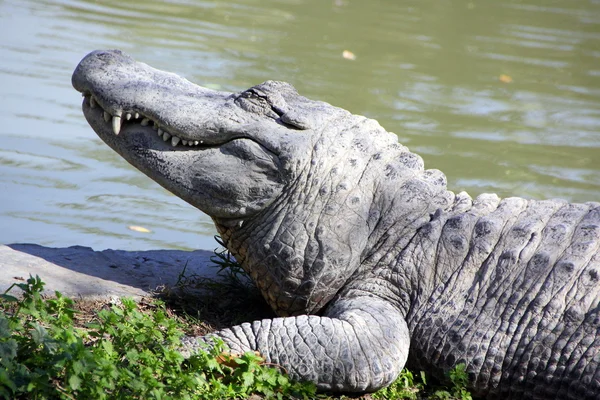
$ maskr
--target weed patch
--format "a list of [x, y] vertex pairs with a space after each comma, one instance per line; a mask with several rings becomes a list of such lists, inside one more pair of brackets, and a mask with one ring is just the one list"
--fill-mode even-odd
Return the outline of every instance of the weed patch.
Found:
[[[280, 369], [266, 364], [259, 353], [231, 354], [222, 342], [216, 341], [213, 346], [186, 359], [178, 352], [182, 335], [202, 335], [240, 322], [273, 316], [258, 291], [241, 268], [226, 250], [217, 251], [212, 259], [225, 275], [225, 279], [217, 281], [181, 274], [178, 288], [163, 295], [164, 300], [144, 299], [137, 303], [126, 298], [110, 303], [78, 303], [56, 291], [54, 298], [43, 298], [41, 294], [44, 286], [39, 277], [30, 277], [26, 283], [15, 284], [0, 296], [0, 399], [240, 399], [244, 398], [307, 399], [401, 399], [472, 400], [466, 388], [467, 378], [465, 365], [458, 365], [449, 375], [450, 386], [441, 389], [427, 384], [424, 372], [416, 376], [406, 368], [393, 384], [374, 393], [360, 396], [335, 396], [316, 394], [315, 384], [292, 382]], [[186, 289], [198, 287], [208, 289], [206, 296]], [[21, 291], [20, 296], [15, 296], [14, 289]]]
[[465, 364], [458, 364], [449, 374], [451, 385], [448, 387], [435, 388], [435, 385], [428, 385], [425, 373], [422, 370], [416, 378], [411, 371], [405, 368], [395, 382], [388, 386], [372, 394], [372, 399], [391, 400], [397, 400], [401, 399], [412, 400], [472, 400], [471, 395], [466, 386], [468, 381]]
[[257, 354], [230, 355], [222, 342], [185, 360], [177, 350], [184, 329], [178, 319], [170, 318], [162, 302], [156, 301], [143, 313], [132, 299], [124, 299], [99, 311], [95, 319], [81, 327], [75, 326], [76, 311], [73, 300], [56, 293], [56, 299], [43, 299], [41, 294], [44, 284], [38, 277], [30, 277], [27, 282], [14, 285], [23, 292], [20, 300], [6, 291], [0, 298], [0, 397], [7, 399], [59, 398], [64, 399], [88, 398], [99, 399], [213, 399], [244, 398], [256, 394], [270, 398], [312, 398], [315, 394], [314, 384], [292, 382], [277, 369], [264, 365], [264, 360]]

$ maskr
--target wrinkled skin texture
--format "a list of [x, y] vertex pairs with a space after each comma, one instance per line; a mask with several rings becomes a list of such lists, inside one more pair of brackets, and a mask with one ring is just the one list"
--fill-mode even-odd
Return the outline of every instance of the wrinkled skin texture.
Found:
[[[465, 362], [474, 394], [491, 399], [551, 398], [566, 399], [600, 398], [600, 284], [600, 212], [599, 203], [571, 204], [558, 200], [536, 201], [485, 194], [473, 199], [466, 194], [447, 191], [445, 175], [435, 170], [424, 170], [421, 158], [410, 152], [376, 122], [335, 107], [299, 96], [290, 84], [269, 81], [239, 93], [218, 92], [200, 87], [182, 78], [139, 63], [118, 51], [96, 51], [84, 58], [73, 74], [73, 86], [84, 94], [83, 111], [94, 131], [126, 160], [167, 189], [212, 217], [228, 248], [247, 271], [280, 318], [244, 324], [217, 332], [234, 351], [258, 350], [270, 362], [282, 365], [296, 379], [314, 381], [323, 390], [358, 392], [375, 390], [392, 382], [405, 364], [442, 378], [454, 365]], [[207, 338], [186, 338], [183, 345], [191, 351]]]

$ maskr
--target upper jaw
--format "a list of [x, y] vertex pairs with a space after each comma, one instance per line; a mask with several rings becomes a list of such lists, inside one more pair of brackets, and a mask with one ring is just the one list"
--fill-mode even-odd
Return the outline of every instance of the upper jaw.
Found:
[[[296, 123], [289, 110], [280, 110], [284, 115], [278, 119], [239, 106], [239, 94], [212, 90], [197, 85], [172, 73], [162, 71], [139, 62], [117, 50], [104, 51], [94, 51], [83, 58], [73, 73], [72, 84], [84, 97], [82, 108], [90, 125], [104, 141], [112, 143], [114, 148], [121, 147], [127, 143], [142, 143], [137, 139], [147, 136], [142, 142], [158, 150], [184, 150], [221, 145], [235, 139], [243, 138], [255, 141], [273, 154], [279, 155], [289, 141], [298, 142], [298, 127], [290, 129], [290, 123]], [[273, 86], [272, 92], [289, 92], [292, 97], [297, 94], [290, 85], [276, 82], [267, 82], [259, 86]]]
[[110, 126], [114, 135], [119, 135], [124, 125], [138, 125], [137, 128], [146, 127], [155, 131], [157, 136], [165, 142], [175, 148], [183, 146], [192, 147], [201, 147], [209, 144], [203, 139], [193, 138], [195, 139], [183, 139], [184, 135], [169, 132], [169, 128], [161, 124], [156, 120], [142, 112], [132, 109], [128, 111], [117, 110], [112, 113], [103, 108], [91, 93], [82, 93], [83, 99], [83, 103], [82, 107], [85, 114], [98, 113], [102, 114], [105, 123]]
[[75, 70], [72, 77], [72, 85], [84, 96], [83, 113], [100, 112], [114, 134], [118, 136], [125, 124], [136, 124], [140, 127], [148, 126], [156, 131], [156, 135], [174, 147], [183, 146], [215, 145], [231, 139], [234, 134], [223, 123], [236, 122], [238, 110], [231, 108], [233, 94], [204, 88], [174, 74], [158, 70], [139, 62], [117, 50], [95, 51], [84, 57]]

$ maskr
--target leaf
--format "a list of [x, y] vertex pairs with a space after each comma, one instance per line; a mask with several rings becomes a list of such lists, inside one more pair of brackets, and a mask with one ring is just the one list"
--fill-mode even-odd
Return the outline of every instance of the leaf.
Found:
[[129, 228], [130, 230], [142, 233], [151, 233], [152, 231], [146, 228], [141, 226], [132, 225], [127, 227]]
[[135, 349], [130, 349], [130, 350], [126, 352], [127, 359], [131, 362], [134, 363], [138, 361], [140, 357], [139, 352]]
[[436, 398], [442, 400], [449, 400], [453, 397], [452, 396], [448, 391], [444, 390], [438, 390], [433, 393], [434, 398]]
[[70, 388], [73, 390], [78, 390], [81, 386], [82, 381], [80, 377], [76, 375], [71, 375], [68, 380]]
[[221, 352], [218, 356], [215, 357], [216, 362], [217, 362], [222, 365], [232, 368], [236, 368], [238, 364], [242, 364], [246, 363], [244, 360], [240, 359], [240, 354], [238, 353]]
[[214, 370], [221, 371], [220, 364], [217, 360], [213, 358], [208, 358], [210, 359], [206, 360], [206, 368], [209, 370]]
[[356, 55], [352, 52], [348, 50], [344, 50], [342, 54], [343, 58], [350, 60], [356, 60]]
[[0, 315], [0, 338], [8, 338], [12, 336], [12, 331], [11, 331], [8, 319], [5, 318], [4, 315]]
[[16, 339], [10, 339], [4, 342], [0, 342], [0, 364], [6, 365], [9, 361], [13, 359], [17, 356], [17, 352], [18, 346]]
[[79, 360], [77, 360], [73, 362], [72, 366], [72, 370], [74, 374], [80, 375], [84, 369], [83, 363]]
[[101, 345], [107, 355], [111, 356], [113, 354], [114, 350], [113, 346], [111, 342], [106, 340], [103, 340]]
[[250, 387], [254, 382], [254, 375], [252, 372], [246, 371], [241, 374], [242, 382], [244, 387]]
[[5, 390], [4, 387], [8, 387], [12, 392], [16, 392], [17, 391], [17, 387], [14, 381], [12, 380], [7, 371], [3, 370], [0, 370], [0, 397], [9, 399], [11, 396], [8, 395], [8, 391]]
[[16, 297], [11, 295], [5, 294], [0, 294], [0, 299], [11, 302], [17, 302], [20, 300]]
[[43, 344], [48, 336], [47, 330], [42, 326], [36, 322], [32, 323], [33, 327], [34, 328], [30, 330], [31, 336], [35, 344]]
[[284, 386], [288, 384], [289, 383], [289, 379], [284, 375], [279, 375], [277, 378], [277, 383], [282, 386]]

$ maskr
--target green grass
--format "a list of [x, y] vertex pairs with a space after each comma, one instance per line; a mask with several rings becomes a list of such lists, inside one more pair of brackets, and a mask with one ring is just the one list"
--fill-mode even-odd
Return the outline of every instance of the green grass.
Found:
[[433, 385], [427, 386], [426, 374], [422, 370], [416, 379], [411, 371], [405, 368], [395, 382], [389, 386], [380, 390], [371, 396], [375, 399], [395, 400], [398, 399], [417, 400], [421, 399], [442, 400], [472, 400], [472, 396], [466, 387], [467, 383], [467, 376], [465, 364], [458, 364], [449, 374], [450, 386], [437, 388]]
[[[177, 350], [181, 336], [193, 331], [200, 321], [187, 315], [175, 316], [172, 307], [159, 300], [137, 303], [131, 299], [124, 298], [113, 304], [99, 304], [83, 312], [80, 304], [56, 291], [54, 298], [44, 298], [41, 294], [44, 284], [37, 276], [13, 286], [0, 296], [0, 398], [11, 399], [199, 399], [262, 398], [334, 399], [329, 395], [316, 393], [314, 384], [293, 382], [278, 368], [266, 364], [261, 356], [255, 353], [230, 354], [222, 342], [216, 342], [212, 347], [185, 360]], [[449, 375], [450, 386], [442, 389], [427, 384], [425, 374], [421, 373], [416, 377], [406, 368], [393, 384], [375, 393], [353, 398], [372, 399], [449, 399], [470, 400], [471, 396], [466, 389], [467, 376], [463, 365], [459, 365]], [[221, 303], [227, 294], [236, 298], [254, 299], [257, 295], [240, 268], [226, 252], [216, 252], [215, 261], [231, 278], [220, 283], [201, 280], [200, 284], [209, 286], [212, 292], [207, 298], [219, 297]], [[235, 321], [244, 313], [233, 313], [224, 323]], [[190, 286], [193, 279], [182, 274], [181, 281]], [[196, 316], [205, 316], [205, 309], [195, 309]], [[190, 303], [184, 298], [178, 304]], [[218, 307], [214, 302], [208, 308]]]
[[5, 292], [0, 301], [0, 398], [11, 399], [214, 399], [246, 398], [252, 394], [258, 394], [268, 398], [312, 398], [315, 394], [314, 384], [292, 382], [277, 369], [264, 364], [263, 359], [258, 354], [229, 355], [222, 342], [216, 343], [208, 352], [201, 352], [185, 360], [177, 350], [180, 337], [185, 333], [178, 319], [170, 318], [163, 303], [157, 301], [142, 313], [135, 301], [126, 298], [98, 312], [95, 320], [82, 327], [75, 326], [76, 311], [73, 300], [56, 293], [56, 298], [44, 299], [41, 295], [44, 283], [37, 277], [30, 277], [27, 282], [14, 285], [23, 292], [21, 300]]

